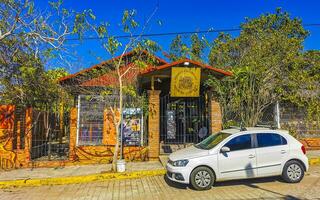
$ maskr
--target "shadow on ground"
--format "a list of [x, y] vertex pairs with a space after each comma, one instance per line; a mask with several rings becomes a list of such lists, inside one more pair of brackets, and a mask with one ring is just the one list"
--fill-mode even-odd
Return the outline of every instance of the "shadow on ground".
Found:
[[281, 179], [283, 178], [280, 177], [269, 177], [265, 178], [256, 178], [241, 180], [235, 180], [220, 182], [215, 183], [215, 187], [226, 186], [243, 185], [249, 186], [253, 184], [263, 183], [272, 182], [279, 182], [287, 184]]
[[[300, 198], [291, 195], [283, 194], [267, 189], [266, 189], [254, 184], [273, 182], [279, 182], [284, 184], [288, 184], [290, 183], [286, 183], [280, 178], [282, 177], [268, 177], [266, 178], [258, 178], [242, 180], [236, 180], [220, 182], [215, 183], [214, 187], [212, 189], [221, 187], [226, 186], [230, 186], [243, 185], [248, 187], [257, 189], [262, 190], [266, 192], [274, 194], [278, 196], [282, 199], [288, 199], [299, 200]], [[166, 177], [166, 174], [164, 177], [165, 182], [171, 187], [173, 187], [177, 189], [185, 190], [189, 188], [193, 190], [194, 190], [193, 187], [186, 184], [177, 183], [172, 181]]]
[[180, 183], [174, 182], [169, 179], [168, 179], [166, 175], [164, 175], [164, 179], [167, 184], [171, 187], [173, 187], [179, 189], [185, 189], [190, 188], [189, 185]]
[[[255, 185], [252, 184], [264, 183], [271, 182], [280, 182], [286, 184], [281, 178], [282, 177], [268, 177], [266, 178], [258, 178], [242, 180], [234, 180], [228, 181], [218, 182], [214, 184], [214, 187], [228, 186], [243, 185], [249, 186], [252, 187], [259, 187]], [[167, 184], [172, 187], [174, 187], [178, 189], [184, 189], [191, 188], [193, 187], [189, 187], [187, 184], [183, 184], [175, 182], [174, 182], [167, 178], [165, 174], [164, 176], [164, 179]]]

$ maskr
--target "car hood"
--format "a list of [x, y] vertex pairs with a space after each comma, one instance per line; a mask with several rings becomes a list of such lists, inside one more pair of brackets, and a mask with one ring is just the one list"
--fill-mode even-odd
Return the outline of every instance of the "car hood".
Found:
[[205, 156], [209, 154], [209, 152], [210, 151], [201, 149], [194, 147], [196, 146], [191, 146], [177, 151], [171, 154], [170, 153], [169, 159], [173, 161], [184, 159], [190, 159], [192, 158]]

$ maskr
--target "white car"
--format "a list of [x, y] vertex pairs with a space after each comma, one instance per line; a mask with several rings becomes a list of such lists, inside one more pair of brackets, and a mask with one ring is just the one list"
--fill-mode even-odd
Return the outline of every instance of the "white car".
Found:
[[175, 152], [170, 155], [166, 166], [168, 178], [173, 181], [192, 185], [196, 190], [205, 190], [210, 188], [217, 181], [254, 178], [261, 177], [276, 176], [281, 175], [286, 182], [292, 183], [296, 183], [301, 181], [309, 167], [305, 147], [285, 130], [274, 130], [267, 128], [255, 128], [238, 129], [234, 128], [224, 130], [216, 134], [210, 136], [201, 142], [195, 145]]

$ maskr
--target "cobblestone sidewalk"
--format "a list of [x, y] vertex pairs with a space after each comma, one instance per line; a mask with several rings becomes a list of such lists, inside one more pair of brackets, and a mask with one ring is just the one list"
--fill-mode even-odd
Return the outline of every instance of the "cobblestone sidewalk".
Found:
[[17, 188], [0, 190], [0, 199], [23, 200], [61, 199], [66, 200], [76, 199], [113, 200], [150, 199], [154, 200], [161, 199], [187, 200], [191, 199], [195, 200], [200, 199], [206, 200], [213, 199], [229, 199], [233, 200], [240, 199], [320, 199], [320, 166], [312, 166], [301, 183], [295, 184], [284, 183], [281, 179], [277, 178], [254, 179], [243, 181], [233, 181], [218, 183], [211, 190], [205, 191], [196, 191], [191, 189], [185, 185], [175, 184], [165, 179], [164, 176], [156, 176], [137, 179], [117, 180], [79, 184], [51, 186], [45, 186], [29, 188]]
[[[111, 164], [101, 164], [97, 165], [88, 165], [74, 166], [70, 166], [55, 168], [48, 168], [20, 169], [8, 171], [0, 171], [0, 181], [13, 180], [20, 180], [40, 178], [68, 177], [71, 176], [81, 176], [93, 174], [98, 174], [112, 170], [111, 169]], [[126, 164], [127, 172], [147, 170], [153, 170], [164, 169], [159, 161], [150, 161], [146, 162], [129, 162]]]

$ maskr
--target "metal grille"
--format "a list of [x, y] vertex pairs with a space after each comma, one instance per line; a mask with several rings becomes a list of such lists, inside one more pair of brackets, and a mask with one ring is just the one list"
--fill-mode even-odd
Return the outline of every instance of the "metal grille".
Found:
[[162, 144], [178, 144], [197, 143], [201, 141], [207, 137], [210, 133], [209, 113], [208, 102], [204, 95], [197, 98], [172, 98], [168, 95], [166, 95], [161, 97], [160, 102], [160, 110], [161, 108], [160, 117], [160, 140]]
[[[78, 145], [102, 145], [103, 133], [103, 126], [104, 110], [111, 108], [109, 107], [116, 108], [119, 106], [119, 95], [109, 95], [105, 96], [97, 95], [79, 95], [78, 99], [79, 119], [78, 123], [79, 127], [78, 134]], [[142, 114], [144, 113], [142, 107], [144, 99], [142, 98], [134, 97], [127, 95], [129, 96], [123, 96], [123, 109], [128, 108], [140, 109]], [[145, 144], [144, 138], [142, 138], [143, 141], [139, 142], [139, 144]], [[125, 142], [127, 141], [127, 138], [124, 138]], [[141, 134], [145, 131], [141, 130]], [[144, 128], [142, 125], [142, 129]], [[143, 124], [143, 122], [140, 123]]]
[[[31, 158], [33, 160], [46, 160], [67, 159], [69, 150], [69, 113], [64, 113], [63, 118], [57, 113], [51, 113], [39, 111], [33, 111], [32, 121], [33, 119], [32, 128], [32, 135]], [[60, 123], [60, 120], [63, 120], [63, 123]], [[60, 126], [63, 125], [63, 127]]]
[[102, 144], [103, 130], [103, 114], [105, 106], [105, 101], [99, 96], [88, 96], [80, 95], [79, 98], [79, 104], [78, 106], [80, 107], [79, 112], [79, 126], [78, 141], [78, 145], [98, 145]]

